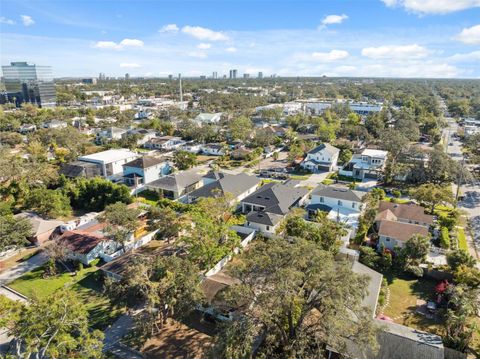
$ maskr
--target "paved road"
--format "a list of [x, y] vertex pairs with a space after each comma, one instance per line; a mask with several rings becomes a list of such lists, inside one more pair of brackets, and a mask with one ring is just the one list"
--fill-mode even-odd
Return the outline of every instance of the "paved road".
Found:
[[[458, 203], [458, 208], [459, 208], [467, 213], [467, 217], [473, 230], [473, 240], [475, 244], [477, 254], [480, 248], [480, 184], [477, 180], [473, 182], [462, 184], [460, 188], [460, 193], [464, 196], [464, 200]], [[463, 160], [462, 143], [451, 136], [456, 133], [458, 126], [454, 120], [448, 119], [449, 125], [444, 133], [447, 139], [447, 144], [446, 151], [454, 160], [461, 161]], [[454, 184], [454, 189], [456, 192], [456, 187]], [[473, 247], [471, 252], [475, 252]]]
[[48, 260], [48, 256], [45, 252], [41, 252], [32, 257], [16, 266], [9, 269], [5, 271], [0, 273], [0, 285], [5, 285], [19, 277], [25, 273], [30, 271], [44, 264]]
[[140, 313], [144, 309], [139, 309], [135, 310], [132, 314], [127, 313], [121, 316], [109, 327], [104, 331], [105, 336], [104, 341], [104, 352], [110, 352], [118, 357], [126, 359], [140, 359], [144, 357], [141, 354], [127, 347], [120, 342], [122, 338], [130, 332], [134, 328], [135, 322], [134, 316]]

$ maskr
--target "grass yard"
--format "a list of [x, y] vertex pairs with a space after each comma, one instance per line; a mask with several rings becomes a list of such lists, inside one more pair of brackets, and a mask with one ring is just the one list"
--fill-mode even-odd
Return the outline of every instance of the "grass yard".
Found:
[[12, 288], [28, 297], [36, 296], [39, 298], [43, 298], [64, 287], [68, 287], [77, 294], [79, 299], [86, 304], [89, 315], [90, 325], [95, 328], [102, 329], [109, 325], [123, 310], [116, 307], [111, 304], [108, 298], [101, 294], [102, 282], [98, 277], [99, 273], [98, 268], [93, 266], [85, 268], [74, 276], [69, 273], [62, 273], [53, 277], [43, 278], [44, 267], [40, 267], [32, 271], [27, 273], [8, 285]]
[[157, 192], [152, 191], [148, 190], [145, 190], [137, 194], [138, 199], [145, 203], [150, 205], [155, 206], [157, 202], [158, 202], [160, 198]]
[[463, 228], [457, 227], [457, 234], [458, 248], [461, 249], [462, 249], [468, 252], [468, 247], [464, 230]]
[[417, 300], [423, 300], [427, 301], [433, 299], [436, 282], [425, 278], [416, 278], [404, 276], [397, 277], [390, 273], [384, 273], [387, 280], [390, 293], [389, 305], [384, 310], [384, 314], [392, 318], [397, 323], [414, 327], [426, 331], [438, 333], [441, 327], [443, 321], [439, 315], [438, 318], [429, 319], [415, 312], [417, 308]]

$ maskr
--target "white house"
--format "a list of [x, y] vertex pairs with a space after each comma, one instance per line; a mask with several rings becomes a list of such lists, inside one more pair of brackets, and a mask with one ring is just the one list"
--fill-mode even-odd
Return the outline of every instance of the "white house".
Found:
[[200, 113], [200, 114], [196, 116], [194, 120], [197, 124], [201, 126], [205, 124], [216, 124], [221, 120], [222, 114], [223, 113]]
[[169, 163], [166, 159], [149, 156], [144, 156], [135, 159], [123, 165], [123, 174], [124, 182], [128, 185], [139, 186], [143, 186], [160, 178], [169, 174], [171, 168]]
[[155, 130], [141, 129], [131, 129], [122, 135], [122, 137], [126, 137], [130, 135], [134, 135], [138, 136], [137, 145], [141, 146], [142, 145], [146, 143], [148, 141], [156, 137], [156, 132]]
[[112, 149], [96, 153], [79, 157], [79, 161], [94, 163], [100, 165], [101, 171], [101, 175], [107, 179], [111, 179], [119, 175], [123, 175], [123, 165], [139, 157], [138, 154], [127, 149]]
[[182, 144], [180, 147], [181, 150], [196, 154], [202, 151], [202, 145], [193, 141], [192, 141]]
[[225, 148], [227, 147], [222, 144], [214, 143], [210, 143], [212, 144], [206, 144], [201, 146], [202, 153], [208, 155], [216, 156], [220, 156], [225, 155], [226, 151]]
[[308, 152], [305, 158], [301, 163], [300, 166], [305, 169], [313, 172], [330, 171], [335, 171], [337, 168], [337, 163], [340, 151], [339, 149], [327, 143], [322, 143], [322, 144]]
[[119, 245], [115, 241], [109, 240], [101, 234], [93, 233], [80, 230], [65, 231], [59, 239], [57, 239], [57, 243], [65, 250], [68, 257], [73, 260], [77, 260], [86, 265], [90, 264], [94, 260], [108, 253], [113, 253], [117, 251]]
[[60, 120], [50, 120], [52, 121], [45, 122], [43, 125], [43, 127], [49, 129], [54, 129], [65, 128], [69, 125], [65, 122]]
[[184, 144], [186, 142], [179, 137], [169, 136], [163, 136], [161, 137], [156, 137], [152, 138], [144, 144], [144, 147], [149, 149], [166, 150], [168, 151], [177, 149]]
[[311, 217], [319, 211], [327, 212], [329, 218], [335, 221], [344, 223], [354, 229], [358, 228], [358, 223], [360, 215], [364, 207], [362, 199], [366, 194], [366, 192], [356, 191], [343, 186], [330, 186], [320, 185], [312, 192], [310, 201], [306, 208], [308, 212], [308, 216]]
[[378, 243], [378, 248], [384, 247], [388, 249], [393, 250], [397, 247], [402, 248], [407, 241], [415, 235], [420, 235], [428, 238], [429, 234], [428, 230], [425, 226], [401, 222], [393, 220], [381, 220], [379, 224], [378, 233], [379, 238]]
[[128, 130], [116, 127], [110, 127], [106, 129], [97, 133], [96, 139], [96, 143], [103, 143], [108, 142], [114, 140], [118, 140], [122, 138], [122, 137], [127, 131]]
[[365, 149], [359, 154], [355, 154], [349, 162], [339, 172], [340, 175], [347, 176], [362, 180], [366, 178], [378, 179], [383, 172], [387, 159], [388, 155], [387, 151], [371, 149]]

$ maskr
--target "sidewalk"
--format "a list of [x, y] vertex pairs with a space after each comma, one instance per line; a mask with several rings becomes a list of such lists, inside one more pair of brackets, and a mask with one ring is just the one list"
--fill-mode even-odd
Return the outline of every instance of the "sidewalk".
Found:
[[0, 273], [0, 285], [5, 285], [26, 273], [44, 264], [48, 259], [48, 255], [44, 252], [35, 255], [24, 262], [3, 272]]

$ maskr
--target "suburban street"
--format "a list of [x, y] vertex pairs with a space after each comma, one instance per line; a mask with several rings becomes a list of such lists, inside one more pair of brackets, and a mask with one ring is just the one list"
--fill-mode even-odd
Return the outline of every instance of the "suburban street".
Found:
[[[473, 244], [470, 237], [468, 235], [467, 238], [471, 254], [478, 257], [478, 250], [480, 247], [480, 185], [479, 181], [471, 181], [461, 185], [459, 194], [463, 196], [463, 200], [458, 203], [458, 208], [465, 212], [473, 232]], [[460, 141], [452, 136], [457, 132], [458, 126], [454, 120], [449, 118], [448, 120], [449, 126], [445, 129], [446, 151], [455, 161], [463, 161], [462, 146]], [[454, 194], [456, 191], [456, 185], [453, 186]]]

